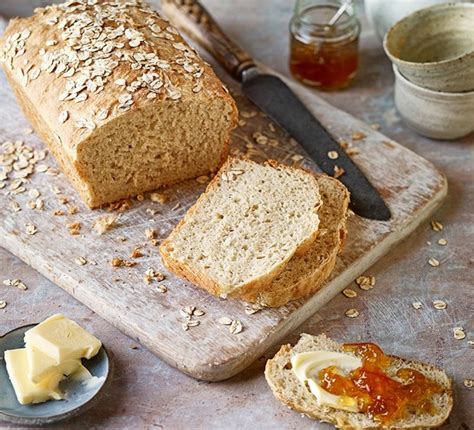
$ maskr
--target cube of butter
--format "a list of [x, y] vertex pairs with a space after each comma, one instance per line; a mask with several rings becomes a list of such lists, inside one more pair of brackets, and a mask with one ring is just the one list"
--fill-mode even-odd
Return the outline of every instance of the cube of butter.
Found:
[[28, 376], [32, 382], [38, 383], [56, 374], [59, 374], [67, 376], [76, 371], [81, 364], [80, 359], [70, 359], [63, 362], [58, 365], [55, 360], [31, 345], [27, 345], [26, 349], [28, 369]]
[[25, 340], [26, 346], [35, 348], [53, 359], [57, 365], [72, 359], [78, 359], [83, 357], [88, 359], [96, 355], [101, 347], [101, 342], [95, 337], [82, 328], [76, 323], [60, 314], [56, 314], [47, 319], [25, 333]]
[[63, 378], [63, 374], [55, 374], [39, 383], [32, 382], [28, 377], [28, 368], [26, 348], [5, 351], [5, 359], [7, 371], [15, 392], [17, 399], [21, 404], [38, 403], [53, 399], [59, 400], [63, 398], [62, 394], [58, 387], [59, 381]]

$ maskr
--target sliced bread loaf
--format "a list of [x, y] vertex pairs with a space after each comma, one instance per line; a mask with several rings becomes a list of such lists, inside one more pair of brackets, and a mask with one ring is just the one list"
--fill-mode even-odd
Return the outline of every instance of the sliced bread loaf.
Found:
[[141, 0], [115, 0], [99, 1], [78, 0], [36, 9], [33, 17], [12, 19], [0, 40], [0, 61], [20, 105], [37, 133], [49, 148], [85, 202], [94, 207], [218, 170], [227, 157], [231, 133], [239, 118], [235, 102], [212, 70], [165, 19]]
[[[273, 359], [267, 361], [265, 372], [266, 379], [277, 399], [291, 408], [312, 418], [326, 422], [333, 423], [336, 427], [347, 430], [352, 429], [377, 429], [381, 428], [380, 424], [366, 414], [362, 413], [339, 410], [328, 406], [320, 406], [315, 397], [308, 388], [298, 380], [291, 366], [291, 357], [297, 353], [321, 350], [328, 351], [337, 351], [352, 354], [342, 350], [342, 345], [330, 339], [323, 334], [316, 337], [308, 334], [302, 334], [300, 340], [293, 348], [289, 345], [283, 345]], [[444, 389], [443, 393], [435, 394], [431, 399], [437, 411], [434, 415], [412, 413], [407, 417], [394, 423], [390, 428], [395, 429], [419, 429], [440, 426], [448, 417], [452, 408], [453, 400], [450, 380], [443, 370], [431, 365], [391, 356], [392, 361], [388, 371], [388, 376], [393, 377], [399, 369], [407, 367], [418, 371], [441, 385]]]
[[346, 217], [349, 200], [349, 193], [345, 187], [340, 181], [325, 175], [318, 175], [317, 180], [322, 201], [322, 205], [318, 213], [320, 220], [318, 237], [309, 250], [305, 253], [293, 256], [284, 269], [271, 283], [257, 292], [243, 295], [242, 299], [251, 302], [256, 302], [269, 307], [277, 307], [282, 306], [291, 301], [310, 295], [319, 289], [331, 273], [335, 265], [337, 256], [342, 247], [346, 234]]
[[259, 290], [273, 280], [284, 268], [293, 255], [307, 251], [317, 237], [319, 222], [318, 212], [321, 202], [316, 177], [303, 170], [286, 166], [270, 161], [262, 165], [248, 160], [233, 158], [228, 160], [208, 186], [205, 192], [163, 243], [160, 250], [165, 265], [172, 271], [216, 295], [236, 297]]

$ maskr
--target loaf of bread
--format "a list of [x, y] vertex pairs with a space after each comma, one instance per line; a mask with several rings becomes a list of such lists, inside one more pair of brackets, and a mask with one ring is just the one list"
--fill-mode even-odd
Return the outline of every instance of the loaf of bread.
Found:
[[391, 363], [387, 371], [388, 376], [394, 378], [399, 368], [410, 368], [415, 370], [439, 384], [443, 389], [442, 393], [434, 394], [431, 400], [436, 409], [436, 413], [432, 414], [413, 411], [406, 417], [395, 422], [389, 427], [383, 427], [373, 418], [363, 413], [340, 410], [324, 405], [319, 405], [317, 399], [307, 387], [298, 380], [291, 364], [291, 358], [294, 354], [312, 351], [335, 351], [355, 355], [342, 350], [342, 346], [324, 335], [314, 336], [303, 334], [295, 346], [283, 345], [273, 359], [267, 361], [265, 372], [266, 379], [276, 398], [294, 410], [311, 418], [334, 424], [337, 428], [345, 430], [390, 428], [395, 429], [420, 429], [437, 427], [444, 423], [448, 417], [453, 406], [453, 399], [451, 381], [443, 370], [431, 365], [391, 356]]
[[237, 111], [234, 101], [212, 70], [167, 22], [140, 0], [76, 0], [39, 9], [33, 17], [12, 20], [0, 41], [0, 60], [20, 105], [37, 133], [47, 145], [86, 203], [93, 207], [217, 170], [227, 157], [230, 134], [237, 121]]
[[339, 251], [341, 250], [346, 236], [346, 219], [349, 200], [349, 193], [345, 186], [338, 180], [326, 175], [318, 175], [317, 180], [320, 194], [322, 199], [322, 205], [318, 212], [320, 220], [318, 237], [307, 252], [292, 257], [283, 270], [273, 281], [256, 292], [245, 294], [241, 297], [244, 301], [253, 302], [270, 307], [280, 307], [291, 301], [313, 294], [321, 287], [333, 271]]
[[290, 259], [296, 254], [304, 253], [312, 246], [318, 234], [319, 218], [317, 213], [321, 204], [317, 181], [314, 175], [303, 170], [286, 166], [270, 161], [263, 165], [247, 160], [230, 158], [211, 182], [204, 193], [163, 243], [160, 250], [165, 265], [175, 273], [219, 296], [240, 297], [260, 291], [282, 272]]

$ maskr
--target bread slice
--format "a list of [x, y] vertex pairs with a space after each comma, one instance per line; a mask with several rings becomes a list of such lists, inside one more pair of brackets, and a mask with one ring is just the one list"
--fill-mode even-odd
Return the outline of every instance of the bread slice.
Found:
[[343, 184], [336, 179], [325, 175], [318, 175], [317, 180], [322, 201], [322, 205], [318, 213], [320, 220], [318, 237], [309, 250], [305, 253], [293, 256], [284, 269], [269, 285], [257, 292], [243, 295], [242, 299], [251, 302], [255, 302], [270, 307], [277, 307], [282, 306], [291, 301], [310, 295], [319, 290], [324, 282], [330, 275], [335, 265], [337, 256], [343, 245], [346, 234], [346, 218], [349, 199], [349, 193]]
[[236, 297], [260, 290], [279, 274], [293, 255], [307, 251], [317, 237], [319, 222], [318, 212], [321, 202], [317, 181], [314, 175], [303, 170], [279, 164], [272, 160], [262, 165], [249, 160], [232, 158], [227, 161], [199, 199], [159, 248], [165, 265], [173, 272], [204, 288], [215, 295]]
[[[336, 351], [342, 351], [342, 345], [330, 339], [323, 334], [316, 337], [308, 334], [302, 334], [300, 340], [293, 348], [289, 345], [283, 345], [273, 359], [267, 361], [265, 372], [266, 379], [276, 398], [291, 408], [311, 418], [334, 424], [338, 428], [346, 430], [353, 429], [372, 429], [381, 428], [380, 424], [363, 413], [348, 412], [325, 406], [319, 406], [314, 395], [299, 381], [291, 367], [290, 359], [296, 353], [319, 350]], [[413, 413], [402, 420], [396, 422], [389, 428], [396, 429], [412, 429], [429, 428], [439, 426], [448, 418], [453, 405], [451, 382], [445, 372], [435, 366], [391, 356], [392, 363], [387, 373], [393, 378], [398, 369], [405, 367], [415, 369], [444, 387], [444, 392], [433, 395], [432, 400], [438, 412], [434, 415]]]

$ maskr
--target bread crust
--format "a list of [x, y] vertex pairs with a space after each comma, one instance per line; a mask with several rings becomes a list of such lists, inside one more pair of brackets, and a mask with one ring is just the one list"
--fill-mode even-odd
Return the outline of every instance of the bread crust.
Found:
[[[347, 232], [346, 226], [347, 212], [349, 201], [349, 193], [345, 186], [339, 181], [326, 175], [316, 175], [322, 198], [323, 214], [319, 213], [321, 220], [319, 231], [320, 235], [305, 253], [321, 251], [322, 262], [313, 270], [301, 269], [302, 274], [295, 283], [283, 285], [277, 279], [255, 293], [244, 294], [240, 297], [246, 301], [260, 304], [270, 307], [280, 307], [290, 302], [313, 294], [321, 288], [324, 282], [331, 274], [336, 264], [337, 256], [342, 249]], [[336, 222], [328, 224], [323, 213], [328, 210], [331, 202], [325, 198], [323, 191], [329, 187], [337, 192], [339, 198], [337, 211]], [[283, 272], [287, 270], [294, 270], [295, 265], [304, 265], [304, 258], [293, 257], [287, 264]], [[328, 235], [332, 246], [327, 250], [323, 240], [328, 240]], [[325, 238], [321, 236], [321, 230], [327, 230]], [[312, 255], [308, 258], [320, 257], [320, 255]]]
[[[236, 160], [242, 160], [254, 162], [246, 158], [229, 157], [217, 174], [209, 183], [205, 191], [198, 199], [176, 226], [168, 237], [160, 246], [160, 253], [164, 264], [170, 271], [194, 284], [203, 288], [212, 294], [221, 297], [240, 298], [244, 296], [253, 296], [263, 289], [284, 270], [284, 268], [291, 256], [272, 271], [254, 280], [249, 282], [237, 290], [226, 294], [222, 290], [216, 281], [200, 271], [193, 268], [174, 259], [167, 249], [171, 245], [174, 234], [180, 231], [190, 218], [192, 218], [200, 201], [206, 199], [206, 194], [212, 191], [219, 186], [222, 173], [232, 166]], [[318, 230], [315, 230], [309, 238], [299, 247], [295, 253], [303, 253], [307, 251], [315, 241], [318, 235]], [[297, 168], [285, 165], [273, 160], [268, 160], [265, 164], [275, 168], [282, 168], [294, 171], [298, 170]], [[319, 209], [320, 205], [314, 208], [316, 214]], [[315, 177], [315, 185], [317, 188], [317, 182]]]
[[[227, 157], [231, 130], [237, 125], [238, 113], [234, 100], [213, 71], [167, 22], [140, 0], [133, 0], [126, 2], [100, 0], [97, 6], [88, 5], [87, 1], [79, 0], [70, 6], [54, 5], [37, 9], [33, 17], [12, 19], [0, 41], [0, 61], [21, 107], [34, 129], [48, 147], [87, 205], [97, 207], [112, 200], [128, 197], [190, 178], [183, 169], [183, 177], [170, 181], [160, 181], [158, 169], [156, 183], [138, 191], [124, 188], [122, 195], [108, 198], [94, 193], [91, 180], [87, 175], [80, 152], [94, 140], [103, 138], [101, 133], [103, 126], [112, 123], [115, 119], [133, 115], [143, 108], [160, 106], [165, 102], [185, 106], [191, 101], [207, 105], [219, 100], [228, 107], [226, 138], [214, 143], [220, 154], [211, 170], [216, 171]], [[163, 82], [162, 87], [156, 90], [155, 98], [148, 97], [151, 91], [145, 84], [135, 90], [115, 83], [123, 79], [128, 85], [142, 78], [144, 74], [155, 70], [143, 60], [143, 66], [136, 67], [137, 62], [122, 57], [117, 66], [101, 77], [104, 84], [95, 92], [88, 87], [80, 90], [79, 95], [88, 95], [87, 99], [81, 102], [71, 99], [62, 100], [68, 81], [78, 80], [79, 71], [64, 77], [65, 70], [58, 74], [59, 66], [51, 71], [44, 68], [45, 55], [53, 54], [61, 49], [69, 49], [68, 40], [63, 40], [62, 35], [67, 29], [60, 28], [61, 24], [77, 12], [95, 14], [93, 7], [106, 8], [110, 6], [118, 11], [117, 15], [127, 23], [127, 30], [140, 32], [142, 38], [138, 47], [128, 46], [134, 40], [122, 35], [111, 41], [111, 52], [104, 52], [104, 61], [115, 61], [117, 55], [134, 55], [138, 53], [155, 53], [164, 68], [155, 67]], [[12, 47], [16, 42], [10, 39], [30, 33], [23, 41], [24, 53], [20, 55], [10, 55]], [[128, 94], [132, 96], [133, 103], [123, 109], [119, 97]], [[117, 28], [118, 24], [109, 19], [103, 27], [110, 29]], [[68, 119], [63, 122], [58, 120], [60, 112], [68, 111]], [[97, 119], [98, 113], [106, 109], [109, 115], [102, 120]], [[192, 61], [192, 65], [185, 66], [181, 64], [185, 55]], [[153, 33], [150, 19], [160, 29], [159, 33]], [[77, 122], [88, 120], [89, 127], [78, 127]], [[124, 44], [124, 48], [115, 47], [114, 42]], [[196, 175], [209, 173], [209, 169], [204, 169]], [[25, 75], [33, 77], [25, 80], [21, 77]]]
[[[294, 349], [304, 345], [308, 338], [314, 339], [314, 342], [328, 343], [336, 346], [329, 350], [342, 351], [340, 346], [323, 334], [316, 337], [311, 335], [303, 334], [298, 344], [293, 347], [289, 344], [283, 345], [273, 358], [267, 361], [265, 369], [265, 377], [275, 397], [290, 408], [312, 419], [334, 424], [338, 428], [344, 430], [373, 430], [383, 428], [372, 420], [370, 425], [360, 425], [354, 424], [358, 421], [352, 417], [364, 414], [342, 411], [328, 407], [319, 407], [305, 408], [298, 401], [298, 399], [290, 398], [285, 392], [282, 382], [277, 375], [281, 370], [285, 363], [289, 360]], [[424, 370], [424, 372], [435, 372], [442, 376], [442, 385], [444, 388], [442, 395], [448, 399], [448, 403], [445, 409], [439, 415], [438, 421], [433, 425], [425, 425], [417, 423], [416, 425], [409, 425], [397, 422], [389, 428], [393, 430], [411, 430], [438, 427], [442, 425], [448, 418], [453, 406], [452, 381], [446, 375], [443, 370], [435, 366], [419, 362], [403, 359], [397, 356], [389, 355], [396, 363], [401, 363], [405, 366]], [[299, 352], [305, 351], [310, 349], [300, 348]], [[294, 383], [300, 384], [295, 376]]]

